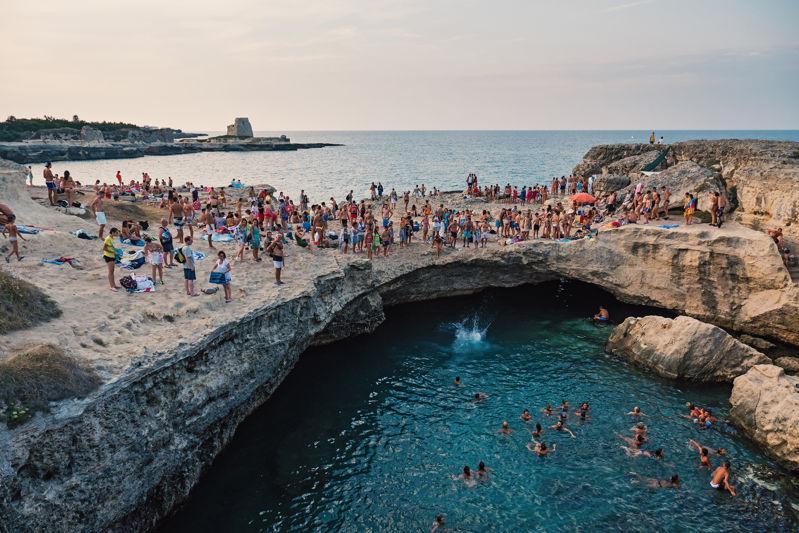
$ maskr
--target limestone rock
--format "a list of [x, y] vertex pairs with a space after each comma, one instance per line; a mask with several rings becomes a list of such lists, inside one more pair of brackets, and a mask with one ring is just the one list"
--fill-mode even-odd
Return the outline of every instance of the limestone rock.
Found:
[[248, 118], [244, 117], [239, 117], [235, 119], [233, 124], [227, 126], [227, 135], [231, 136], [246, 137], [253, 137], [253, 132], [252, 127]]
[[773, 361], [774, 365], [780, 367], [785, 370], [786, 373], [791, 374], [799, 374], [799, 357], [784, 356], [777, 358]]
[[104, 136], [101, 130], [87, 126], [82, 126], [80, 133], [81, 140], [87, 142], [104, 142]]
[[652, 370], [663, 377], [704, 382], [729, 382], [755, 365], [772, 362], [765, 355], [740, 342], [720, 328], [686, 316], [671, 319], [659, 316], [647, 316], [640, 318], [630, 317], [614, 329], [606, 345], [607, 351], [627, 358], [639, 365]]
[[639, 182], [643, 184], [643, 190], [660, 190], [664, 186], [671, 191], [670, 207], [682, 206], [685, 192], [698, 193], [700, 200], [706, 200], [700, 203], [700, 208], [706, 207], [708, 195], [717, 192], [726, 195], [725, 188], [714, 172], [691, 161], [683, 161], [663, 171], [649, 175], [639, 174], [631, 180], [631, 185], [618, 193], [620, 200], [628, 192], [633, 191]]
[[609, 164], [607, 166], [604, 170], [608, 173], [613, 174], [623, 174], [636, 173], [638, 172], [647, 165], [653, 162], [659, 155], [659, 150], [651, 150], [639, 155], [635, 155], [627, 157]]
[[772, 349], [776, 345], [764, 339], [746, 334], [744, 334], [739, 337], [740, 341], [758, 350], [762, 351], [766, 351]]
[[730, 401], [731, 405], [730, 418], [731, 422], [742, 430], [753, 440], [765, 448], [770, 455], [792, 470], [799, 470], [799, 377], [787, 376], [782, 368], [772, 365], [756, 365], [745, 374], [735, 378]]
[[600, 197], [622, 189], [626, 187], [630, 184], [630, 176], [617, 174], [604, 174], [596, 176], [593, 186], [594, 194], [600, 196]]
[[[608, 173], [607, 168], [611, 163], [633, 156], [639, 156], [654, 149], [653, 145], [647, 144], [613, 144], [609, 145], [600, 145], [592, 147], [585, 155], [580, 163], [573, 168], [572, 174], [585, 176]], [[665, 149], [665, 145], [660, 149]]]

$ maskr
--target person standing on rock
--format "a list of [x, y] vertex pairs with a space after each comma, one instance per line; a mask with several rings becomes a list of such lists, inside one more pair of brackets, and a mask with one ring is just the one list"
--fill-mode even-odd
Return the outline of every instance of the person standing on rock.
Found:
[[45, 164], [43, 172], [43, 178], [44, 178], [48, 193], [48, 199], [51, 206], [55, 206], [56, 194], [56, 186], [53, 174], [51, 168], [51, 164], [48, 160]]
[[717, 192], [714, 194], [717, 198], [716, 202], [716, 206], [717, 214], [716, 212], [717, 227], [720, 228], [723, 222], [723, 217], [726, 206], [726, 196]]
[[284, 265], [284, 252], [282, 238], [283, 238], [282, 234], [278, 232], [272, 243], [267, 247], [266, 252], [272, 257], [275, 270], [275, 285], [282, 286], [281, 275], [282, 269]]
[[27, 169], [27, 171], [28, 187], [33, 186], [33, 178], [32, 167], [29, 165]]
[[710, 225], [717, 226], [718, 220], [718, 200], [719, 196], [718, 191], [710, 195], [710, 206], [711, 220]]
[[651, 133], [649, 137], [649, 144], [654, 146], [656, 138], [655, 133], [654, 131], [651, 131]]
[[114, 238], [119, 235], [119, 230], [116, 228], [111, 228], [108, 236], [104, 239], [103, 248], [103, 258], [107, 266], [110, 291], [117, 292], [119, 287], [115, 282], [114, 275], [114, 271], [116, 259], [116, 249], [114, 243]]
[[95, 216], [97, 222], [99, 226], [98, 237], [99, 239], [103, 239], [104, 233], [104, 229], [107, 222], [106, 217], [104, 211], [103, 200], [103, 196], [102, 191], [99, 191], [97, 195], [93, 201], [90, 205], [90, 207]]

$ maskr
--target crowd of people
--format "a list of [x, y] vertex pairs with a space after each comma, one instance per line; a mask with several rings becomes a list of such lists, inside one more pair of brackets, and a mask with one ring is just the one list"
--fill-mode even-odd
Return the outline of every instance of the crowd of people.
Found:
[[[232, 180], [228, 187], [196, 187], [191, 181], [175, 188], [171, 177], [154, 180], [144, 171], [139, 179], [125, 181], [119, 171], [113, 184], [95, 182], [90, 193], [65, 170], [59, 179], [48, 162], [43, 173], [51, 205], [79, 205], [74, 194], [92, 194], [88, 205], [98, 225], [97, 236], [104, 241], [103, 255], [110, 259], [111, 245], [104, 234], [108, 223], [105, 211], [106, 202], [124, 200], [149, 202], [163, 211], [163, 220], [153, 236], [146, 234], [139, 221], [125, 220], [113, 235], [121, 242], [142, 246], [156, 283], [163, 283], [163, 268], [173, 268], [176, 251], [195, 243], [195, 232], [215, 253], [222, 242], [236, 245], [230, 260], [219, 256], [213, 280], [223, 286], [230, 301], [231, 262], [260, 261], [268, 254], [275, 269], [275, 284], [280, 285], [288, 244], [311, 250], [315, 248], [337, 248], [342, 254], [364, 254], [370, 259], [389, 256], [397, 250], [419, 244], [432, 247], [436, 255], [453, 248], [484, 248], [493, 243], [504, 246], [532, 239], [569, 240], [598, 237], [599, 229], [669, 220], [673, 193], [666, 187], [646, 189], [642, 183], [629, 187], [621, 198], [615, 191], [595, 196], [595, 176], [573, 176], [553, 178], [545, 185], [481, 185], [475, 173], [467, 175], [465, 189], [458, 196], [460, 207], [450, 206], [440, 190], [419, 183], [407, 191], [386, 190], [381, 182], [370, 184], [368, 199], [358, 199], [351, 190], [340, 203], [334, 197], [313, 204], [303, 189], [295, 200], [285, 193], [245, 186], [240, 180]], [[710, 212], [711, 224], [721, 227], [727, 205], [726, 197], [718, 192], [711, 194], [706, 210]], [[686, 191], [683, 203], [684, 224], [694, 224], [699, 197]], [[196, 266], [191, 258], [183, 264], [188, 296], [197, 294], [193, 286]], [[21, 259], [17, 243], [21, 236], [6, 224], [5, 230], [12, 242], [12, 252], [5, 257]], [[786, 262], [793, 260], [778, 231], [772, 234]], [[110, 289], [117, 290], [113, 269], [117, 261], [108, 263]]]

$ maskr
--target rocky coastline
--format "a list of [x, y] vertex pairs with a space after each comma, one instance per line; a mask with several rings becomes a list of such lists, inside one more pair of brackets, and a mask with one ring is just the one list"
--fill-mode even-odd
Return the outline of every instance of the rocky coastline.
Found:
[[[619, 300], [661, 308], [732, 331], [799, 347], [799, 289], [783, 263], [774, 241], [760, 230], [733, 222], [719, 229], [696, 225], [664, 230], [655, 226], [631, 225], [602, 232], [598, 238], [566, 242], [536, 240], [437, 257], [426, 247], [377, 262], [332, 253], [320, 253], [298, 269], [287, 288], [257, 287], [220, 324], [207, 318], [225, 307], [217, 298], [202, 304], [176, 306], [151, 317], [146, 310], [125, 325], [136, 334], [140, 319], [159, 342], [117, 336], [114, 343], [98, 346], [87, 340], [95, 333], [109, 331], [102, 309], [86, 308], [86, 302], [55, 298], [72, 316], [82, 309], [81, 321], [59, 340], [65, 349], [99, 367], [105, 383], [85, 399], [66, 401], [15, 430], [0, 428], [0, 531], [147, 530], [185, 498], [206, 467], [232, 437], [239, 423], [275, 390], [307, 347], [373, 331], [383, 319], [386, 306], [558, 279], [576, 279], [599, 286]], [[769, 219], [794, 220], [782, 201], [769, 203], [771, 183], [798, 177], [793, 167], [767, 163], [768, 159], [729, 153], [710, 143], [707, 155], [690, 155], [706, 179], [709, 171], [741, 210], [732, 216], [755, 227]], [[751, 405], [752, 389], [773, 390], [767, 380], [790, 380], [756, 354], [745, 350], [748, 358], [737, 369], [753, 379], [734, 378], [733, 418], [746, 433], [789, 468], [798, 469], [795, 438], [786, 438], [785, 418], [762, 423], [763, 404]], [[10, 166], [0, 176], [3, 195], [68, 232], [82, 222], [31, 204], [22, 188], [22, 168]], [[587, 154], [582, 168], [605, 175], [609, 164], [652, 150], [626, 147], [595, 148]], [[42, 338], [45, 326], [4, 336], [0, 349]], [[768, 405], [780, 405], [799, 394], [789, 381]], [[95, 247], [74, 240], [67, 243], [74, 252], [95, 253]], [[672, 166], [695, 151], [679, 147], [673, 150]], [[613, 170], [637, 173], [642, 161], [638, 161]], [[719, 151], [720, 171], [704, 165]], [[183, 335], [158, 337], [157, 332], [179, 329]], [[723, 382], [734, 377], [722, 372]], [[728, 170], [735, 160], [738, 171]], [[691, 379], [684, 371], [676, 377]]]
[[281, 151], [292, 151], [337, 146], [341, 145], [332, 143], [240, 143], [218, 144], [197, 141], [192, 139], [178, 142], [166, 143], [91, 142], [34, 142], [13, 142], [0, 143], [0, 158], [22, 164], [42, 163], [48, 161], [72, 161], [137, 158], [147, 156], [179, 155], [206, 152]]

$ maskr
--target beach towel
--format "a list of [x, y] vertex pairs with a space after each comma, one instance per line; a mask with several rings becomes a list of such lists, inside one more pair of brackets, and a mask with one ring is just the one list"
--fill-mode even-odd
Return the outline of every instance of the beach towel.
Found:
[[195, 261], [197, 261], [205, 259], [206, 255], [204, 252], [198, 251], [193, 251], [193, 257]]
[[74, 268], [79, 268], [80, 263], [78, 259], [74, 258], [60, 256], [62, 257], [51, 259], [42, 259], [40, 264], [51, 264], [61, 266], [65, 264], [68, 264]]
[[235, 239], [234, 238], [231, 234], [224, 234], [216, 233], [212, 235], [212, 242], [220, 242], [224, 243], [227, 242], [231, 242]]
[[28, 234], [38, 234], [41, 230], [38, 228], [33, 227], [19, 224], [16, 224], [16, 228], [19, 233]]
[[679, 224], [665, 224], [663, 225], [656, 226], [659, 228], [666, 229], [671, 229], [679, 227]]

